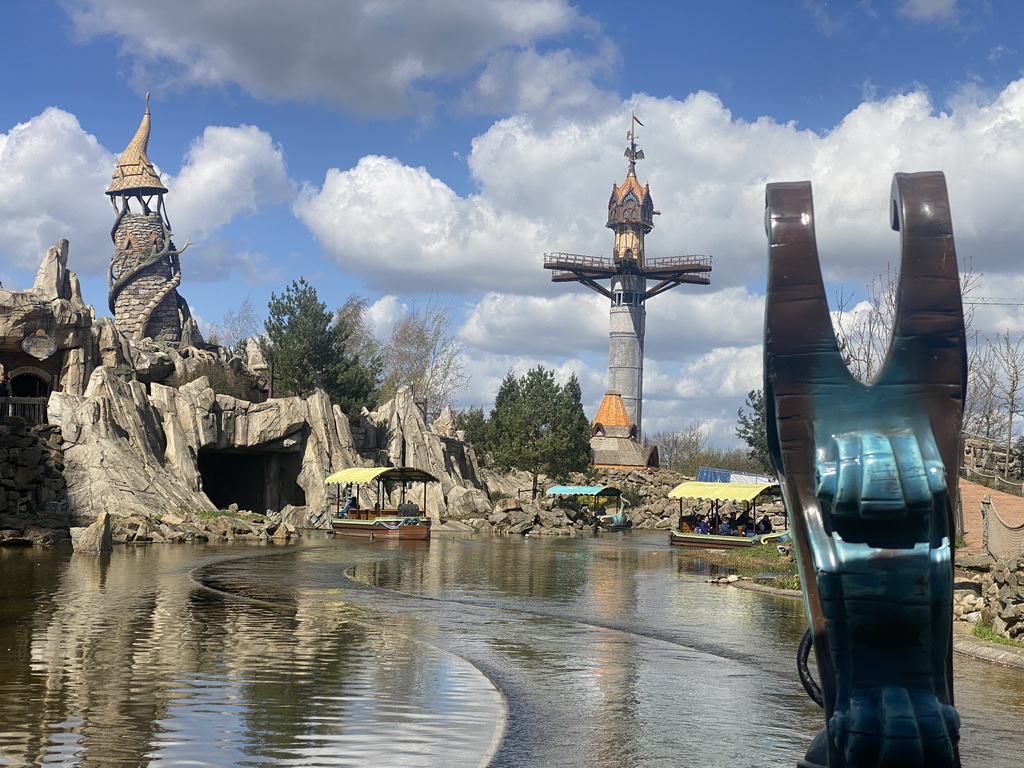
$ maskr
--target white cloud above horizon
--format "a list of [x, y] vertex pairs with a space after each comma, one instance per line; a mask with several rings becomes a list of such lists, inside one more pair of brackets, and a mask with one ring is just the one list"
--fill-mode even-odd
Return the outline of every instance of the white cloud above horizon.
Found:
[[[610, 24], [612, 4], [572, 6], [567, 0], [486, 0], [468, 5], [457, 0], [397, 5], [377, 0], [333, 4], [252, 2], [243, 15], [233, 3], [186, 0], [173, 6], [112, 0], [64, 0], [77, 48], [99, 54], [129, 91], [159, 90], [161, 102], [150, 151], [170, 189], [168, 207], [178, 245], [191, 238], [181, 290], [198, 314], [213, 321], [251, 288], [257, 300], [300, 275], [313, 280], [327, 304], [338, 307], [350, 292], [369, 295], [371, 324], [383, 335], [418, 297], [441, 295], [454, 300], [472, 380], [461, 402], [483, 404], [508, 370], [544, 365], [564, 376], [576, 369], [590, 408], [604, 393], [607, 300], [579, 285], [552, 284], [541, 257], [550, 250], [609, 256], [613, 235], [604, 226], [609, 190], [625, 176], [624, 135], [634, 111], [646, 159], [637, 169], [662, 213], [646, 242], [649, 258], [698, 253], [714, 257], [710, 286], [680, 286], [648, 302], [645, 420], [656, 430], [698, 419], [726, 441], [743, 395], [759, 380], [766, 245], [763, 222], [765, 184], [776, 181], [812, 180], [821, 260], [830, 292], [842, 283], [859, 300], [865, 283], [899, 260], [899, 235], [889, 228], [889, 186], [896, 171], [945, 171], [959, 250], [980, 276], [974, 295], [1015, 297], [1024, 293], [1016, 249], [1024, 223], [1017, 192], [1024, 170], [1024, 87], [1018, 53], [991, 23], [981, 55], [949, 51], [960, 67], [929, 87], [918, 80], [929, 70], [908, 65], [886, 80], [888, 62], [873, 56], [843, 69], [846, 81], [815, 81], [814, 90], [776, 80], [777, 94], [809, 105], [822, 94], [849, 93], [825, 122], [798, 109], [750, 108], [757, 55], [723, 40], [738, 63], [720, 73], [664, 78], [650, 67], [671, 59], [651, 44], [638, 56], [636, 31]], [[30, 284], [39, 256], [60, 237], [71, 239], [71, 267], [99, 286], [107, 268], [111, 211], [103, 193], [121, 146], [95, 137], [127, 135], [96, 123], [98, 110], [36, 107], [0, 132], [0, 277], [6, 286]], [[951, 39], [966, 48], [989, 21], [978, 5], [952, 0], [907, 0], [885, 7], [860, 4], [843, 12], [812, 2], [788, 13], [785, 24], [806, 24], [804, 45], [836, 48], [868, 40], [882, 53], [896, 28], [923, 35], [917, 57], [925, 61], [925, 42]], [[1018, 306], [976, 308], [976, 325], [985, 334], [1024, 327]], [[722, 14], [710, 6], [692, 10], [709, 22]], [[400, 136], [375, 141], [400, 119]], [[169, 153], [167, 133], [181, 131]]]

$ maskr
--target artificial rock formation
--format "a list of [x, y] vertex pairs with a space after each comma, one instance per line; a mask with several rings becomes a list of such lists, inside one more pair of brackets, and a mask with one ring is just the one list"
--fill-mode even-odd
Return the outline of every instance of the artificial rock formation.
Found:
[[276, 398], [257, 404], [214, 393], [203, 377], [177, 388], [151, 383], [151, 394], [140, 381], [124, 381], [103, 365], [95, 370], [83, 397], [54, 392], [49, 403], [50, 418], [62, 428], [69, 508], [78, 524], [88, 524], [104, 511], [120, 516], [160, 516], [170, 513], [185, 514], [227, 508], [230, 504], [259, 513], [289, 509], [288, 523], [300, 527], [327, 527], [334, 500], [323, 480], [331, 473], [347, 467], [405, 461], [442, 478], [428, 493], [427, 512], [436, 518], [447, 514], [453, 503], [461, 510], [483, 509], [488, 502], [477, 478], [475, 457], [461, 441], [429, 433], [407, 390], [377, 413], [364, 413], [364, 437], [373, 461], [358, 453], [345, 415], [321, 392], [307, 398]]
[[411, 466], [426, 470], [440, 479], [440, 483], [427, 486], [427, 512], [433, 517], [460, 516], [491, 509], [473, 448], [452, 429], [454, 420], [450, 413], [444, 414], [429, 429], [409, 387], [401, 387], [395, 398], [371, 413], [364, 410], [361, 425], [364, 438], [363, 451], [375, 465]]
[[69, 243], [63, 239], [47, 251], [41, 262], [33, 287], [27, 291], [11, 291], [0, 288], [0, 364], [16, 385], [16, 393], [30, 380], [44, 390], [58, 390], [82, 394], [92, 366], [92, 309], [83, 302], [77, 275], [67, 269]]

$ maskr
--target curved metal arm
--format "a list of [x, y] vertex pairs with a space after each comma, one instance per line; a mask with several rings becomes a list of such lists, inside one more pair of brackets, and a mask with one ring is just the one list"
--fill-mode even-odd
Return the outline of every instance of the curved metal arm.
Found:
[[766, 191], [769, 258], [765, 337], [765, 396], [768, 438], [791, 521], [826, 711], [827, 765], [831, 768], [951, 768], [958, 765], [959, 718], [952, 704], [952, 546], [960, 431], [966, 376], [965, 336], [957, 264], [944, 176], [936, 173], [895, 174], [892, 199], [893, 227], [901, 232], [902, 254], [893, 337], [877, 379], [864, 385], [849, 374], [833, 332], [818, 261], [810, 183], [769, 184]]

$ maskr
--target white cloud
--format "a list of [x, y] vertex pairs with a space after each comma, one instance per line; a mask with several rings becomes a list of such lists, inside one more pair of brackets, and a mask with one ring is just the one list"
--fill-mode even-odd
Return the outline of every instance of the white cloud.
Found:
[[[599, 115], [548, 125], [520, 115], [496, 122], [473, 142], [467, 161], [478, 190], [463, 197], [423, 168], [411, 168], [392, 158], [366, 157], [348, 171], [330, 170], [321, 189], [308, 187], [294, 208], [332, 258], [380, 288], [420, 294], [438, 291], [464, 295], [472, 303], [462, 330], [475, 377], [464, 403], [493, 392], [507, 368], [581, 360], [594, 377], [581, 376], [586, 402], [597, 403], [603, 393], [607, 344], [607, 300], [578, 285], [553, 285], [541, 264], [542, 253], [555, 250], [609, 256], [613, 234], [604, 227], [608, 193], [624, 177], [623, 136], [631, 108], [644, 120], [640, 141], [647, 158], [637, 169], [642, 182], [649, 181], [656, 208], [663, 211], [647, 241], [648, 257], [698, 253], [714, 257], [711, 287], [681, 286], [648, 302], [644, 429], [672, 423], [682, 429], [693, 415], [720, 425], [729, 424], [748, 390], [761, 387], [761, 343], [767, 246], [763, 222], [766, 183], [811, 179], [822, 266], [831, 292], [840, 281], [861, 295], [865, 283], [899, 261], [899, 235], [888, 226], [892, 173], [940, 170], [946, 173], [959, 254], [973, 257], [974, 269], [993, 278], [988, 296], [1016, 290], [1008, 276], [1019, 273], [1017, 242], [1024, 225], [1024, 211], [1016, 203], [1024, 167], [1024, 80], [991, 97], [966, 89], [948, 111], [938, 111], [925, 91], [913, 91], [863, 103], [830, 132], [821, 135], [764, 118], [753, 122], [737, 121], [713, 94], [695, 93], [683, 101], [640, 95]], [[1006, 311], [984, 322], [1017, 325]]]
[[282, 149], [275, 145], [270, 135], [252, 126], [227, 127], [211, 126], [205, 129], [203, 135], [192, 143], [185, 157], [185, 163], [178, 176], [165, 178], [165, 184], [173, 193], [173, 221], [176, 234], [209, 235], [242, 214], [255, 214], [261, 207], [285, 201], [292, 193], [292, 182], [288, 177]]
[[[118, 38], [135, 71], [134, 79], [151, 87], [197, 86], [216, 87], [233, 82], [260, 99], [323, 102], [362, 114], [383, 116], [427, 109], [460, 84], [475, 92], [478, 103], [488, 94], [487, 81], [499, 80], [525, 96], [530, 90], [522, 81], [543, 75], [553, 91], [579, 92], [595, 62], [593, 58], [564, 51], [552, 58], [536, 52], [546, 41], [569, 32], [584, 33], [599, 47], [608, 45], [595, 25], [564, 0], [424, 0], [409, 3], [390, 0], [347, 0], [343, 2], [252, 0], [243, 4], [227, 0], [179, 0], [174, 3], [135, 3], [122, 0], [67, 0], [74, 26], [81, 40], [110, 34]], [[475, 87], [471, 83], [484, 70], [484, 82]]]
[[109, 233], [114, 214], [104, 193], [112, 175], [116, 157], [99, 145], [95, 138], [83, 130], [75, 116], [56, 108], [48, 108], [43, 113], [0, 134], [0, 248], [4, 267], [34, 271], [47, 248], [63, 237], [70, 241], [70, 266], [76, 273], [95, 274], [105, 272], [112, 250]]
[[539, 297], [489, 292], [471, 309], [460, 332], [465, 342], [473, 348], [493, 354], [500, 352], [509, 355], [541, 355], [555, 358], [575, 355], [584, 350], [605, 354], [608, 342], [608, 301], [596, 294], [570, 286], [563, 295], [549, 299]]
[[915, 21], [930, 22], [948, 22], [955, 21], [958, 16], [957, 0], [905, 0], [898, 9], [899, 13]]
[[295, 215], [307, 225], [326, 253], [348, 271], [363, 273], [371, 287], [414, 293], [462, 293], [504, 283], [522, 285], [530, 280], [524, 265], [531, 263], [539, 269], [539, 253], [530, 253], [529, 238], [523, 235], [535, 227], [517, 213], [500, 211], [479, 196], [460, 197], [444, 183], [430, 176], [424, 168], [410, 168], [391, 158], [367, 156], [349, 171], [329, 170], [320, 191], [308, 186], [299, 196], [294, 207]]

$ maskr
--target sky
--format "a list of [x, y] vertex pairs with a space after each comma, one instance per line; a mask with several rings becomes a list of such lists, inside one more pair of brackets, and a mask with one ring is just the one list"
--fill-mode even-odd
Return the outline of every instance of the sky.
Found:
[[[180, 0], [165, 4], [126, 0], [5, 2], [0, 30], [0, 282], [6, 289], [29, 289], [45, 249], [66, 237], [70, 264], [98, 316], [107, 316], [107, 277], [114, 213], [104, 190], [151, 97], [152, 129], [148, 152], [169, 191], [165, 203], [178, 247], [186, 241], [179, 292], [207, 331], [247, 301], [264, 317], [271, 296], [304, 277], [332, 310], [354, 294], [369, 299], [369, 319], [382, 337], [402, 315], [435, 301], [450, 302], [469, 383], [454, 405], [490, 408], [503, 376], [540, 365], [580, 380], [586, 414], [592, 419], [607, 386], [608, 300], [578, 284], [552, 284], [542, 254], [559, 251], [610, 257], [614, 237], [605, 224], [611, 186], [624, 180], [631, 113], [645, 157], [636, 170], [661, 213], [645, 244], [649, 259], [696, 253], [713, 258], [710, 286], [679, 286], [647, 302], [643, 431], [679, 431], [699, 423], [712, 445], [735, 447], [736, 414], [749, 390], [760, 388], [767, 244], [763, 226], [766, 183], [809, 180], [813, 185], [817, 240], [828, 293], [863, 299], [867, 283], [899, 261], [899, 235], [888, 226], [892, 173], [942, 170], [946, 174], [958, 254], [977, 276], [972, 296], [1024, 298], [1021, 244], [1024, 225], [1024, 4], [989, 0], [741, 0], [611, 3], [556, 0]], [[973, 327], [987, 334], [1024, 331], [1024, 306], [978, 306]]]

